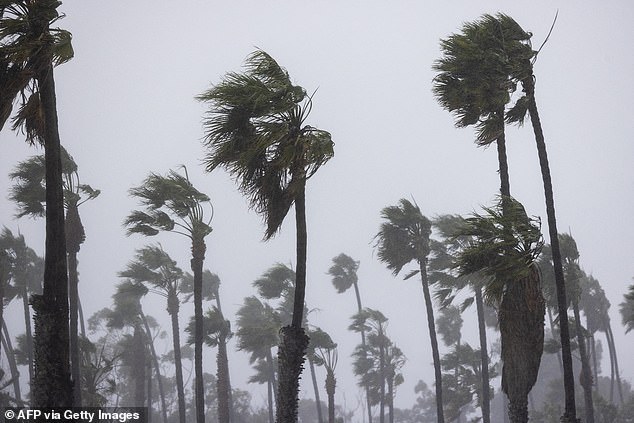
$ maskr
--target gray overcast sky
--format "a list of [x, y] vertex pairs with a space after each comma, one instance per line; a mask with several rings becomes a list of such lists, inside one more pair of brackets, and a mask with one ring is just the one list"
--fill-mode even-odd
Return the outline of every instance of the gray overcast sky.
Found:
[[[266, 51], [287, 69], [295, 82], [316, 93], [310, 124], [332, 132], [336, 156], [309, 182], [307, 196], [309, 247], [307, 299], [311, 321], [329, 331], [340, 345], [338, 402], [353, 408], [359, 394], [349, 369], [349, 356], [358, 340], [345, 330], [356, 307], [351, 293], [337, 295], [326, 274], [331, 258], [343, 251], [361, 262], [359, 277], [364, 305], [382, 310], [390, 320], [390, 335], [408, 357], [404, 384], [399, 390], [396, 406], [411, 407], [414, 387], [418, 379], [434, 382], [420, 283], [392, 276], [373, 256], [372, 239], [378, 228], [380, 209], [404, 198], [414, 198], [426, 215], [471, 212], [492, 201], [499, 187], [495, 149], [476, 149], [471, 129], [454, 129], [452, 115], [441, 109], [431, 94], [432, 64], [440, 55], [438, 41], [484, 13], [506, 12], [533, 35], [534, 47], [543, 42], [558, 8], [559, 19], [535, 66], [537, 101], [547, 141], [560, 231], [570, 231], [578, 242], [582, 267], [600, 281], [610, 298], [623, 376], [631, 382], [634, 376], [632, 335], [625, 336], [617, 306], [634, 275], [634, 198], [634, 156], [632, 104], [634, 5], [627, 0], [597, 3], [588, 1], [535, 2], [479, 1], [430, 2], [328, 1], [298, 2], [215, 1], [66, 1], [59, 9], [68, 16], [58, 24], [72, 32], [76, 59], [55, 70], [62, 141], [79, 165], [82, 181], [102, 190], [102, 195], [80, 209], [88, 237], [80, 253], [80, 290], [87, 316], [109, 304], [116, 278], [136, 249], [155, 239], [126, 238], [121, 223], [136, 204], [126, 193], [151, 171], [162, 173], [185, 163], [196, 186], [211, 196], [215, 207], [214, 231], [209, 237], [206, 267], [220, 275], [222, 297], [229, 316], [236, 311], [244, 297], [254, 293], [250, 283], [277, 261], [294, 265], [294, 228], [292, 211], [279, 236], [267, 243], [261, 242], [264, 227], [225, 173], [204, 174], [200, 162], [203, 156], [201, 119], [205, 108], [193, 98], [230, 71], [240, 71], [245, 57], [257, 47]], [[541, 216], [547, 233], [541, 177], [530, 126], [507, 132], [512, 193], [531, 214]], [[5, 130], [0, 135], [0, 224], [24, 233], [29, 244], [43, 254], [43, 221], [13, 220], [14, 206], [7, 201], [8, 173], [17, 162], [43, 150], [27, 147], [21, 138]], [[189, 250], [186, 238], [168, 234], [156, 239], [186, 270]], [[246, 355], [235, 355], [231, 367], [234, 384], [246, 390], [248, 374]], [[206, 369], [213, 372], [215, 353], [206, 349]], [[305, 388], [302, 394], [312, 398], [312, 392]], [[164, 306], [156, 301], [158, 315]], [[20, 328], [17, 310], [14, 324]]]

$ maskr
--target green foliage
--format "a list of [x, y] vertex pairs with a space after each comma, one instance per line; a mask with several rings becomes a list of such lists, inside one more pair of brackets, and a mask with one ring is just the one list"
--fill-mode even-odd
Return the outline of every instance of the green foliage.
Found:
[[312, 107], [312, 99], [302, 87], [293, 85], [287, 72], [270, 55], [258, 49], [247, 58], [244, 73], [227, 73], [223, 81], [197, 97], [201, 101], [209, 103], [210, 107], [205, 120], [205, 144], [210, 150], [205, 159], [207, 171], [211, 171], [220, 166], [224, 167], [236, 180], [240, 190], [250, 199], [251, 207], [263, 216], [267, 226], [264, 239], [270, 239], [279, 229], [298, 192], [303, 191], [304, 184], [317, 170], [333, 156], [333, 143], [329, 133], [305, 124]]
[[421, 212], [417, 205], [405, 199], [400, 199], [399, 205], [386, 207], [381, 212], [381, 216], [384, 220], [379, 231], [375, 236], [375, 247], [378, 251], [378, 257], [396, 276], [404, 266], [414, 260], [422, 263], [430, 252], [429, 238], [431, 234], [431, 223]]
[[[232, 335], [230, 321], [225, 319], [216, 306], [209, 308], [203, 317], [203, 340], [206, 345], [210, 347], [217, 347], [222, 340], [229, 339]], [[187, 341], [190, 345], [194, 344], [194, 340], [195, 318], [192, 316], [185, 330], [189, 334]]]
[[151, 172], [141, 186], [130, 189], [130, 195], [137, 198], [145, 210], [136, 210], [129, 214], [124, 223], [127, 228], [128, 234], [137, 233], [148, 236], [155, 236], [161, 231], [172, 231], [186, 236], [191, 239], [204, 239], [212, 230], [210, 225], [211, 217], [206, 221], [204, 215], [204, 204], [211, 204], [209, 197], [195, 188], [189, 180], [186, 169], [184, 176], [170, 169], [166, 177]]
[[135, 259], [127, 264], [126, 269], [118, 273], [119, 277], [126, 278], [130, 280], [133, 284], [148, 284], [156, 292], [164, 296], [180, 294], [181, 290], [180, 286], [183, 276], [183, 272], [159, 244], [158, 246], [147, 246], [140, 249], [136, 250]]
[[543, 244], [542, 236], [540, 230], [540, 221], [536, 218], [529, 218], [520, 202], [508, 197], [503, 197], [494, 208], [484, 207], [485, 215], [474, 214], [465, 220], [465, 225], [456, 233], [456, 237], [469, 236], [474, 240], [457, 255], [456, 267], [460, 275], [467, 275], [480, 272], [492, 279], [492, 283], [486, 285], [485, 296], [491, 304], [501, 301], [504, 283], [510, 280], [519, 280], [529, 275], [531, 267], [541, 251]]
[[42, 142], [45, 124], [39, 94], [37, 79], [48, 66], [54, 66], [64, 63], [74, 57], [71, 42], [71, 34], [67, 31], [51, 26], [63, 16], [56, 11], [61, 2], [57, 0], [40, 0], [36, 1], [18, 0], [0, 0], [0, 131], [12, 114], [14, 101], [19, 98], [20, 103], [16, 114], [13, 119], [13, 130], [21, 128], [29, 143]]
[[623, 324], [626, 328], [626, 333], [634, 329], [634, 285], [630, 285], [628, 293], [624, 295], [625, 300], [619, 306], [619, 310], [621, 314]]

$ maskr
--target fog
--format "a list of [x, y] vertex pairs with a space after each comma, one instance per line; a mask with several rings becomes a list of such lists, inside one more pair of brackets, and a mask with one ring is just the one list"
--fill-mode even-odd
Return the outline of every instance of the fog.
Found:
[[[473, 129], [455, 129], [453, 117], [439, 106], [431, 92], [433, 62], [440, 57], [439, 40], [484, 13], [506, 12], [533, 35], [534, 48], [544, 42], [558, 9], [557, 24], [535, 63], [536, 97], [548, 146], [559, 231], [572, 233], [579, 247], [581, 267], [600, 281], [610, 301], [622, 378], [634, 381], [632, 334], [626, 335], [617, 308], [634, 276], [634, 165], [634, 124], [630, 109], [634, 91], [628, 79], [633, 74], [634, 5], [623, 0], [600, 5], [579, 1], [516, 3], [498, 1], [435, 3], [406, 1], [224, 2], [65, 1], [59, 9], [67, 15], [58, 25], [72, 32], [75, 58], [55, 71], [61, 141], [79, 165], [80, 179], [103, 193], [79, 209], [87, 236], [79, 254], [80, 295], [86, 317], [110, 304], [118, 274], [141, 246], [158, 241], [183, 269], [189, 270], [189, 240], [169, 232], [153, 238], [126, 236], [122, 220], [139, 205], [127, 193], [151, 172], [163, 174], [184, 164], [195, 187], [211, 196], [214, 209], [213, 231], [207, 238], [206, 268], [220, 276], [223, 311], [235, 327], [235, 313], [245, 297], [256, 293], [251, 283], [276, 262], [295, 267], [295, 230], [292, 210], [277, 237], [263, 243], [263, 222], [222, 169], [206, 174], [201, 163], [204, 153], [202, 120], [206, 107], [193, 98], [221, 80], [226, 71], [240, 71], [247, 55], [259, 47], [286, 68], [294, 82], [315, 93], [309, 124], [332, 133], [336, 154], [307, 184], [308, 249], [307, 301], [310, 322], [326, 330], [339, 345], [337, 402], [353, 410], [362, 395], [350, 367], [350, 355], [359, 339], [347, 329], [356, 307], [352, 291], [338, 295], [326, 273], [333, 257], [343, 252], [360, 261], [359, 283], [364, 306], [381, 310], [389, 319], [389, 335], [409, 359], [403, 369], [405, 383], [397, 389], [396, 407], [409, 408], [415, 400], [414, 387], [420, 379], [432, 386], [434, 375], [420, 281], [395, 277], [377, 259], [372, 240], [380, 225], [380, 210], [403, 198], [414, 199], [428, 218], [447, 213], [468, 214], [492, 203], [499, 189], [496, 149], [476, 148]], [[531, 215], [540, 216], [547, 234], [543, 189], [532, 130], [529, 125], [506, 132], [512, 192]], [[5, 129], [0, 134], [0, 224], [24, 235], [28, 244], [43, 256], [44, 220], [14, 219], [16, 208], [7, 198], [11, 183], [7, 175], [18, 162], [44, 150], [26, 145], [22, 136]], [[246, 383], [252, 373], [246, 354], [235, 351], [235, 340], [229, 344], [232, 386], [253, 392], [255, 403], [266, 404], [265, 388]], [[155, 315], [169, 333], [169, 322], [162, 299], [145, 298], [146, 313]], [[20, 309], [13, 303], [4, 316], [16, 334], [24, 330]], [[464, 340], [477, 346], [474, 309], [465, 314]], [[215, 373], [215, 350], [204, 348], [205, 371]], [[309, 375], [305, 370], [300, 397], [313, 398]], [[182, 305], [181, 328], [193, 313], [191, 304]], [[161, 354], [171, 350], [169, 337], [156, 347]], [[321, 387], [326, 373], [319, 369]]]

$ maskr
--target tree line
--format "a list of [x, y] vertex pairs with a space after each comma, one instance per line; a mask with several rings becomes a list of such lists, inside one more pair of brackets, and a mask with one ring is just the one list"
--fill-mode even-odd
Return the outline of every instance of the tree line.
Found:
[[[208, 107], [204, 119], [205, 171], [225, 168], [265, 223], [264, 240], [273, 238], [293, 206], [296, 226], [296, 268], [277, 263], [253, 283], [257, 295], [246, 298], [236, 317], [236, 333], [222, 312], [218, 276], [205, 269], [206, 239], [212, 232], [213, 207], [208, 195], [194, 187], [184, 166], [163, 175], [153, 172], [129, 194], [139, 202], [123, 223], [129, 236], [163, 237], [166, 232], [184, 236], [191, 251], [190, 273], [181, 270], [159, 243], [145, 246], [120, 273], [112, 305], [89, 318], [89, 331], [100, 338], [88, 340], [78, 292], [77, 256], [86, 237], [78, 206], [99, 196], [100, 191], [80, 182], [77, 164], [60, 143], [53, 69], [73, 58], [69, 32], [52, 26], [61, 18], [56, 0], [4, 1], [0, 4], [0, 130], [11, 117], [13, 129], [23, 131], [29, 144], [43, 144], [45, 153], [18, 164], [11, 176], [15, 183], [11, 196], [22, 216], [45, 216], [46, 238], [44, 260], [27, 247], [24, 238], [4, 229], [0, 251], [0, 292], [3, 303], [22, 297], [26, 332], [21, 345], [15, 350], [5, 325], [2, 340], [12, 375], [3, 386], [13, 385], [13, 395], [3, 394], [3, 403], [44, 407], [115, 404], [152, 406], [157, 389], [162, 421], [221, 421], [256, 421], [245, 392], [230, 387], [228, 342], [235, 335], [238, 349], [246, 351], [256, 372], [249, 382], [267, 384], [268, 406], [262, 421], [297, 422], [299, 417], [299, 381], [307, 361], [311, 373], [318, 422], [325, 422], [314, 367], [325, 366], [328, 422], [335, 422], [337, 344], [324, 330], [310, 325], [306, 288], [308, 231], [306, 221], [306, 184], [335, 155], [331, 133], [307, 124], [314, 96], [292, 82], [287, 71], [261, 49], [246, 58], [244, 73], [232, 72], [196, 98]], [[456, 127], [475, 126], [477, 146], [497, 145], [500, 182], [498, 202], [471, 216], [443, 216], [430, 221], [415, 202], [404, 199], [380, 211], [382, 222], [374, 238], [377, 256], [395, 276], [410, 268], [403, 278], [420, 278], [434, 369], [433, 393], [422, 380], [416, 390], [423, 396], [410, 412], [394, 409], [395, 389], [402, 383], [405, 355], [388, 335], [386, 315], [377, 309], [362, 307], [356, 273], [359, 263], [343, 253], [335, 257], [329, 272], [339, 293], [354, 286], [358, 308], [348, 328], [362, 339], [352, 355], [354, 371], [362, 388], [368, 421], [461, 421], [475, 403], [483, 422], [491, 422], [492, 378], [501, 374], [501, 388], [508, 402], [504, 416], [512, 423], [553, 417], [545, 407], [540, 412], [530, 398], [540, 374], [544, 349], [556, 354], [561, 372], [559, 391], [564, 408], [556, 412], [560, 421], [626, 421], [627, 385], [620, 379], [613, 334], [607, 314], [608, 303], [598, 281], [583, 272], [573, 237], [558, 231], [547, 150], [536, 101], [534, 65], [539, 53], [531, 47], [531, 35], [508, 15], [485, 15], [440, 42], [442, 57], [435, 62], [432, 91], [442, 107], [456, 115]], [[547, 211], [548, 246], [542, 237], [540, 221], [527, 213], [520, 201], [511, 196], [505, 125], [522, 124], [528, 117], [535, 137]], [[143, 310], [141, 299], [150, 292], [164, 297], [171, 322], [173, 353], [158, 358], [152, 343], [163, 331]], [[610, 402], [602, 402], [595, 332], [605, 331], [611, 365]], [[461, 343], [461, 313], [475, 301], [478, 320], [480, 349]], [[484, 312], [492, 307], [500, 334], [499, 367], [492, 364]], [[178, 317], [181, 305], [191, 300], [194, 307], [186, 341], [182, 340]], [[203, 373], [203, 344], [217, 349], [216, 376]], [[22, 398], [17, 368], [19, 356], [29, 370], [29, 399]], [[624, 324], [631, 330], [633, 292], [629, 292], [620, 306]], [[578, 352], [583, 401], [576, 400], [573, 349]], [[187, 395], [182, 360], [192, 360], [193, 386]], [[466, 287], [472, 294], [456, 309], [452, 303]], [[441, 358], [438, 333], [451, 350]], [[622, 409], [613, 407], [615, 385]], [[164, 375], [165, 365], [175, 368], [173, 377]], [[204, 312], [203, 301], [216, 302]], [[339, 409], [339, 419], [347, 419], [345, 410]]]

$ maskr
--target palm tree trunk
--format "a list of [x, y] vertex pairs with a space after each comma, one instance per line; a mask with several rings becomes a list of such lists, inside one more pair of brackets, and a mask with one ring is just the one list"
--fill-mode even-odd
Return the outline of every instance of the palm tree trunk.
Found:
[[564, 375], [565, 411], [562, 417], [562, 423], [577, 423], [574, 387], [574, 377], [570, 341], [570, 335], [567, 309], [568, 303], [566, 298], [565, 285], [556, 221], [553, 190], [545, 141], [534, 94], [534, 77], [531, 75], [522, 81], [523, 89], [528, 97], [528, 108], [535, 137], [543, 181], [550, 242], [554, 268], [559, 316], [560, 336], [561, 340]]
[[294, 298], [292, 322], [290, 326], [283, 327], [280, 331], [280, 345], [278, 351], [278, 377], [279, 383], [276, 406], [277, 411], [276, 418], [276, 423], [296, 423], [298, 416], [299, 379], [302, 372], [306, 349], [309, 342], [309, 338], [302, 327], [306, 284], [306, 260], [307, 238], [305, 204], [305, 181], [295, 198], [297, 250], [296, 280]]
[[[366, 403], [368, 414], [368, 423], [372, 423], [371, 401], [370, 398], [369, 387], [365, 386]], [[359, 314], [362, 310], [362, 306], [359, 288], [357, 281], [353, 282], [358, 309]], [[365, 348], [366, 346], [365, 332], [362, 328], [361, 333], [362, 346]]]
[[503, 363], [502, 376], [502, 389], [509, 399], [509, 417], [511, 423], [528, 423], [528, 394], [536, 382], [543, 350], [544, 332], [544, 301], [542, 296], [538, 269], [533, 265], [528, 275], [519, 280], [505, 283], [506, 287], [500, 306], [499, 316], [502, 350], [501, 355]]
[[496, 142], [498, 157], [499, 171], [499, 175], [501, 183], [500, 192], [502, 196], [510, 197], [510, 181], [505, 141], [504, 122], [503, 115], [504, 117], [504, 110], [498, 111], [498, 113], [502, 122], [502, 131]]
[[132, 367], [132, 376], [134, 383], [134, 407], [143, 407], [145, 404], [145, 386], [146, 382], [145, 373], [145, 344], [140, 326], [138, 323], [135, 327], [133, 336], [134, 342], [134, 364]]
[[182, 367], [182, 361], [180, 347], [180, 335], [178, 317], [178, 298], [175, 294], [168, 296], [168, 312], [171, 318], [173, 344], [174, 352], [175, 370], [177, 390], [178, 399], [179, 421], [181, 423], [186, 423], [186, 409], [183, 378]]
[[152, 356], [152, 360], [157, 380], [157, 383], [160, 397], [162, 414], [164, 423], [167, 423], [167, 410], [163, 385], [158, 359], [151, 335], [149, 324], [145, 315], [142, 311], [140, 315], [142, 319], [144, 326], [146, 334], [146, 338], [149, 345], [150, 351]]
[[316, 375], [314, 362], [309, 355], [308, 359], [311, 376], [315, 397], [316, 406], [318, 418], [318, 423], [323, 423], [323, 417], [322, 413], [320, 397]]
[[194, 276], [194, 314], [195, 318], [194, 351], [195, 385], [195, 397], [196, 419], [196, 423], [204, 423], [205, 417], [204, 391], [202, 346], [203, 344], [203, 319], [202, 296], [202, 280], [204, 259], [206, 247], [203, 239], [194, 238], [192, 241], [192, 255], [191, 266]]
[[[43, 296], [34, 296], [33, 301], [35, 324], [34, 366], [35, 370], [32, 391], [33, 407], [65, 407], [72, 406], [72, 387], [69, 358], [69, 329], [68, 288], [64, 218], [64, 203], [62, 183], [61, 150], [58, 126], [53, 68], [49, 63], [37, 76], [40, 98], [45, 121], [45, 137], [44, 141], [46, 174], [46, 224], [45, 263], [43, 287]], [[50, 63], [50, 53], [44, 52], [40, 59]]]
[[[386, 396], [385, 387], [386, 383], [385, 366], [385, 353], [384, 346], [380, 344], [379, 355], [379, 365], [380, 383], [379, 414], [379, 423], [385, 423], [385, 414]], [[381, 339], [381, 342], [383, 342], [384, 336], [380, 331], [379, 335]]]
[[33, 353], [33, 339], [31, 327], [31, 323], [30, 308], [28, 301], [28, 293], [26, 285], [22, 287], [22, 292], [21, 294], [23, 302], [24, 317], [25, 323], [26, 344], [28, 365], [29, 377], [29, 385], [31, 384], [34, 378]]
[[[551, 334], [554, 340], [555, 338], [555, 326], [554, 321], [552, 315], [551, 309], [552, 308], [548, 307], [546, 308], [548, 315], [550, 328], [551, 330]], [[558, 348], [556, 355], [557, 353], [558, 362], [561, 374], [563, 379], [563, 365], [561, 352]]]
[[333, 369], [327, 367], [327, 373], [325, 385], [327, 395], [328, 399], [328, 423], [335, 423], [335, 400], [334, 400], [336, 385], [336, 380]]
[[596, 344], [594, 336], [594, 334], [592, 334], [589, 340], [591, 341], [591, 347], [593, 364], [594, 376], [593, 381], [594, 379], [595, 395], [599, 395], [599, 386], [598, 379], [599, 381], [598, 368], [598, 364], [596, 352]]
[[419, 260], [419, 264], [423, 291], [426, 308], [429, 333], [432, 349], [433, 360], [435, 372], [435, 389], [436, 397], [437, 419], [438, 423], [444, 423], [443, 399], [442, 390], [442, 375], [440, 361], [438, 344], [435, 327], [435, 322], [432, 302], [428, 283], [427, 272], [427, 260], [424, 258]]
[[581, 372], [580, 383], [584, 392], [585, 413], [586, 423], [594, 423], [594, 411], [592, 395], [592, 374], [590, 368], [586, 347], [586, 343], [582, 331], [578, 301], [574, 300], [573, 303], [573, 310], [575, 321], [576, 336], [579, 349], [581, 364]]
[[487, 340], [485, 319], [484, 318], [484, 307], [481, 288], [478, 286], [474, 287], [478, 321], [480, 345], [481, 370], [482, 384], [482, 394], [481, 398], [482, 404], [482, 419], [483, 423], [490, 423], [490, 392], [488, 367], [489, 365]]
[[151, 361], [146, 361], [146, 383], [147, 401], [145, 405], [148, 411], [147, 414], [147, 423], [152, 423], [152, 395], [153, 397], [152, 390], [152, 365]]
[[4, 336], [2, 336], [2, 345], [5, 351], [9, 365], [10, 370], [13, 383], [14, 394], [16, 399], [18, 403], [21, 403], [21, 393], [18, 367], [16, 362], [15, 357], [14, 351], [12, 347], [11, 341], [5, 321], [3, 319], [2, 326], [2, 331]]

